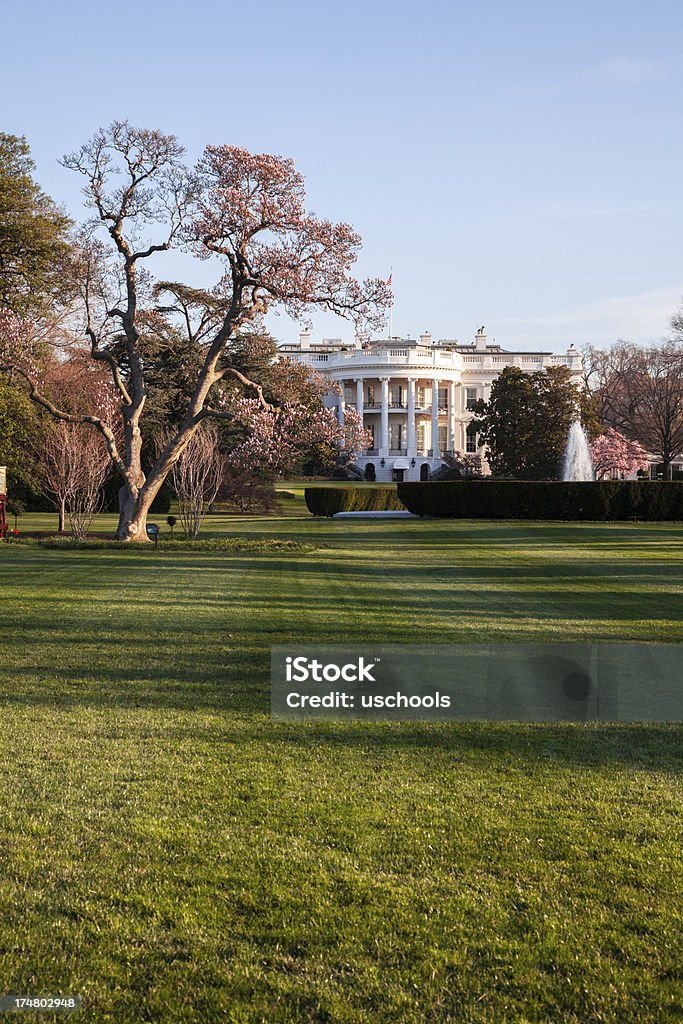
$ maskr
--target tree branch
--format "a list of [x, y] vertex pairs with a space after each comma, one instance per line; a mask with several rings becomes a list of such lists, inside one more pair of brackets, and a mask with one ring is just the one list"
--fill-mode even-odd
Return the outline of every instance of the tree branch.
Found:
[[26, 371], [17, 365], [8, 365], [0, 366], [0, 372], [16, 372], [24, 378], [29, 387], [29, 396], [32, 401], [46, 410], [55, 418], [73, 424], [88, 424], [94, 426], [104, 438], [109, 455], [117, 469], [124, 475], [126, 468], [119, 455], [114, 434], [110, 427], [98, 417], [89, 415], [74, 415], [59, 409], [48, 399], [39, 392], [35, 383]]
[[128, 405], [132, 404], [131, 399], [121, 377], [119, 365], [113, 354], [99, 348], [99, 344], [96, 336], [92, 328], [88, 327], [86, 333], [90, 339], [91, 343], [91, 355], [93, 359], [106, 362], [110, 367], [115, 386], [121, 395], [125, 404]]
[[169, 242], [163, 242], [165, 243], [151, 244], [147, 249], [135, 252], [130, 257], [130, 261], [134, 262], [140, 259], [144, 259], [157, 252], [167, 251], [170, 247]]
[[246, 387], [250, 387], [256, 392], [259, 404], [267, 411], [273, 411], [274, 407], [264, 399], [262, 386], [248, 378], [234, 367], [226, 367], [214, 375], [214, 382], [222, 379], [227, 376], [231, 376], [240, 381]]

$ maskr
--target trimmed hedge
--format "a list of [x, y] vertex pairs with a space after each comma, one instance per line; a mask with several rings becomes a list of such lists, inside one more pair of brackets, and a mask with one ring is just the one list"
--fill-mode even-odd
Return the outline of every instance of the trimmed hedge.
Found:
[[453, 518], [526, 519], [581, 521], [613, 521], [635, 519], [650, 521], [683, 519], [683, 482], [661, 481], [603, 481], [593, 482], [462, 480], [463, 481], [406, 482], [397, 484], [398, 495], [407, 509], [415, 514]]
[[344, 487], [328, 487], [306, 488], [304, 492], [307, 508], [314, 516], [330, 517], [339, 512], [366, 511], [383, 511], [406, 510], [397, 494], [396, 487]]

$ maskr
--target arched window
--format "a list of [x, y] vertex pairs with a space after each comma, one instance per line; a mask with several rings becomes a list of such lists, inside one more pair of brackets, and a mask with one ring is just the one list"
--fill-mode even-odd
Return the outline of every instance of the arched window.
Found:
[[430, 467], [428, 463], [423, 463], [420, 468], [420, 481], [428, 481], [430, 477]]
[[366, 464], [364, 472], [365, 479], [370, 482], [374, 482], [376, 478], [376, 471], [374, 463], [371, 462]]

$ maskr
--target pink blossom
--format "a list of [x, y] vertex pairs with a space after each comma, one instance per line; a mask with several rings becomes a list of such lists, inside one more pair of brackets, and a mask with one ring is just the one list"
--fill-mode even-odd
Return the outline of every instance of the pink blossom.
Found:
[[614, 429], [610, 427], [606, 432], [591, 443], [590, 447], [596, 478], [603, 478], [613, 472], [623, 475], [629, 475], [640, 469], [647, 470], [649, 463], [648, 451], [637, 441], [629, 439]]

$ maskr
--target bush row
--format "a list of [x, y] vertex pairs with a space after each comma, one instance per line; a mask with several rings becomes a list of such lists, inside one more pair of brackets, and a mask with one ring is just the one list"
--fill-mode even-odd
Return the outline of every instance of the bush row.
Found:
[[151, 543], [127, 543], [111, 539], [87, 538], [79, 539], [68, 536], [56, 536], [41, 538], [21, 536], [12, 542], [27, 547], [36, 547], [63, 551], [89, 549], [100, 550], [114, 550], [124, 553], [155, 555], [163, 554], [168, 555], [191, 552], [195, 554], [221, 552], [242, 554], [247, 553], [260, 555], [274, 552], [278, 554], [307, 554], [317, 550], [315, 545], [302, 543], [287, 539], [265, 538], [254, 539], [225, 537], [219, 538], [198, 538], [194, 540], [179, 539], [171, 541], [166, 534], [160, 538], [158, 547]]
[[609, 481], [587, 482], [531, 481], [463, 481], [444, 482], [398, 483], [398, 495], [406, 508], [415, 514], [453, 518], [524, 519], [612, 521], [636, 518], [642, 520], [683, 520], [683, 482], [659, 481]]
[[306, 488], [304, 492], [307, 508], [315, 516], [331, 517], [338, 512], [404, 510], [404, 506], [397, 495], [396, 486], [388, 487], [364, 487], [341, 486], [337, 487], [326, 487]]

